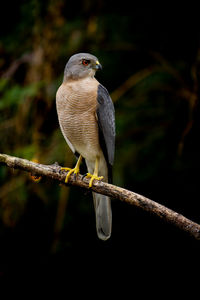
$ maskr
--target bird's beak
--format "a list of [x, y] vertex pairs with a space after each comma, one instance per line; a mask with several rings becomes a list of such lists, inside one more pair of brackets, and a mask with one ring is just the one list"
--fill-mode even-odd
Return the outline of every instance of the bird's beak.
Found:
[[96, 61], [95, 68], [97, 70], [102, 70], [102, 65], [98, 62], [100, 61]]

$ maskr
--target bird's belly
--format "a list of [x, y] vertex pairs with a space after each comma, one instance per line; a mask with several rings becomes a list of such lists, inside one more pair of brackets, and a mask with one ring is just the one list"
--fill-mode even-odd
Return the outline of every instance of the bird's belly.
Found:
[[64, 134], [71, 143], [77, 152], [81, 154], [84, 158], [96, 161], [95, 160], [96, 156], [100, 154], [101, 150], [100, 150], [98, 130], [98, 126], [94, 114], [87, 112], [79, 115], [77, 114], [65, 114], [64, 118], [61, 118], [61, 125], [63, 129]]

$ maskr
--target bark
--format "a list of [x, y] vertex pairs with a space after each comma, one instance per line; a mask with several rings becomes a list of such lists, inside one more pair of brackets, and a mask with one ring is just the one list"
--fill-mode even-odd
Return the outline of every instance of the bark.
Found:
[[[73, 174], [72, 174], [69, 179], [68, 185], [78, 186], [83, 188], [92, 190], [98, 193], [106, 195], [116, 199], [118, 199], [127, 203], [138, 207], [162, 219], [167, 222], [172, 224], [191, 235], [196, 239], [200, 239], [200, 225], [192, 221], [180, 214], [160, 204], [141, 195], [123, 188], [100, 181], [94, 181], [92, 188], [89, 188], [89, 179], [79, 174], [75, 178]], [[61, 167], [56, 163], [49, 165], [45, 165], [29, 161], [29, 160], [7, 155], [8, 154], [0, 154], [0, 164], [4, 164], [11, 168], [21, 169], [22, 170], [31, 173], [31, 175], [36, 176], [48, 177], [61, 183], [65, 184], [65, 179], [67, 172], [61, 171]]]

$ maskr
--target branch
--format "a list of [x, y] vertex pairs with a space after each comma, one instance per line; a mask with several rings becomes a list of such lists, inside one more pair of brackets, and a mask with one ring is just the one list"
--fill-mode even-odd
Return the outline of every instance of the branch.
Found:
[[[113, 185], [99, 181], [94, 181], [93, 185], [90, 189], [95, 192], [109, 196], [113, 198], [118, 199], [127, 203], [138, 207], [157, 216], [165, 221], [174, 225], [180, 229], [188, 233], [196, 239], [200, 240], [200, 225], [188, 219], [182, 215], [166, 207], [143, 196], [136, 193]], [[16, 157], [4, 154], [0, 154], [0, 164], [4, 164], [11, 168], [21, 169], [22, 170], [30, 173], [35, 176], [45, 176], [65, 184], [66, 172], [61, 171], [61, 167], [56, 163], [52, 165], [46, 165], [40, 164]], [[69, 185], [78, 186], [83, 188], [88, 189], [89, 180], [81, 175], [77, 175], [76, 179], [72, 174], [69, 179]]]
[[21, 64], [26, 63], [30, 63], [32, 61], [33, 57], [33, 53], [26, 53], [19, 58], [14, 61], [7, 70], [8, 71], [6, 71], [2, 74], [2, 78], [9, 79], [11, 78], [20, 66]]

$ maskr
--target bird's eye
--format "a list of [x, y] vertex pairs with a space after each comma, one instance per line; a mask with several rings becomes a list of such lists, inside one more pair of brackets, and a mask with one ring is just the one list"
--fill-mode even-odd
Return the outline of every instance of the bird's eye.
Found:
[[84, 66], [88, 66], [88, 65], [90, 62], [90, 60], [83, 59], [82, 62], [82, 63]]

